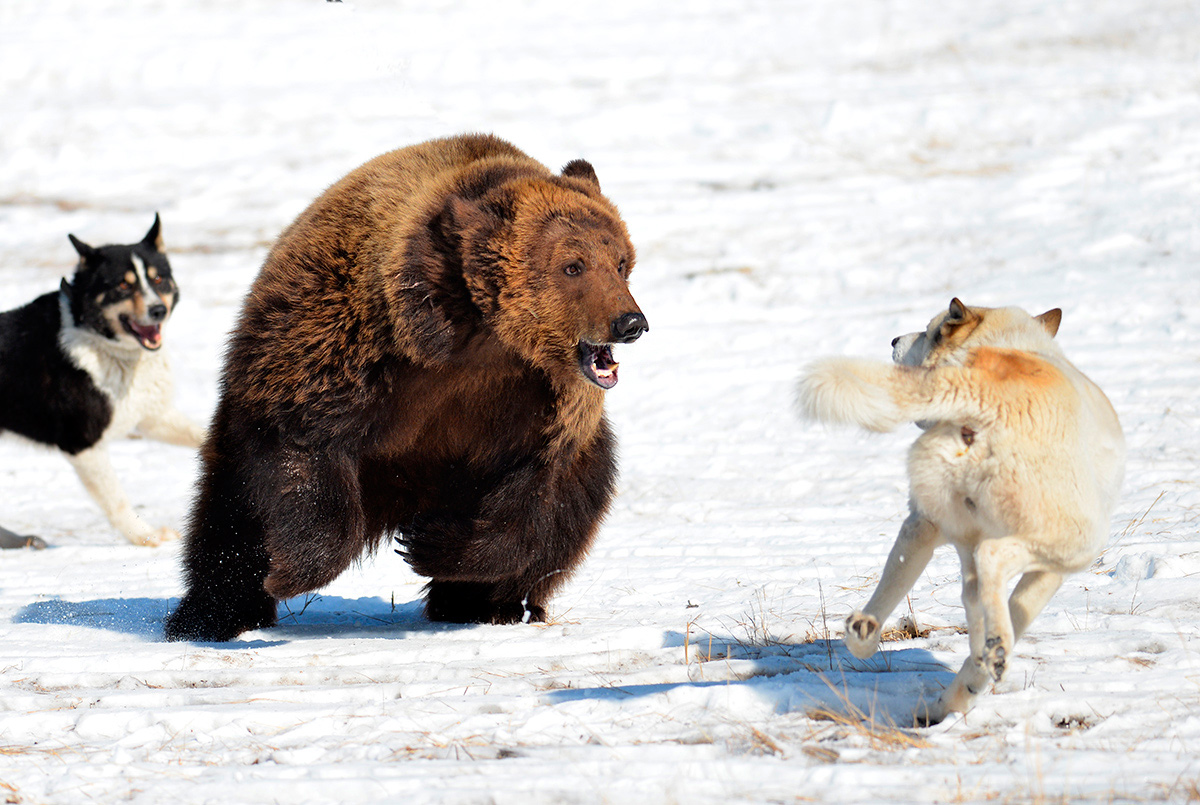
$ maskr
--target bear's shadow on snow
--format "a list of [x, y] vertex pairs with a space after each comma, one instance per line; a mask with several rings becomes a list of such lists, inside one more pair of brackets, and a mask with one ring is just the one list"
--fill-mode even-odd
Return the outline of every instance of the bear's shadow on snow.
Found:
[[[854, 657], [840, 639], [820, 639], [807, 643], [752, 646], [733, 638], [714, 638], [710, 643], [706, 637], [703, 644], [705, 660], [689, 663], [689, 681], [620, 685], [558, 690], [546, 694], [550, 701], [557, 703], [594, 699], [611, 700], [660, 694], [686, 688], [741, 687], [770, 702], [777, 713], [800, 712], [819, 720], [872, 723], [877, 726], [902, 729], [911, 727], [919, 702], [932, 703], [955, 676], [956, 672], [923, 647], [886, 646], [866, 661]], [[664, 633], [664, 649], [699, 645], [696, 636], [670, 631]]]
[[[218, 645], [233, 649], [277, 645], [293, 639], [360, 636], [387, 638], [402, 638], [409, 633], [445, 631], [463, 627], [455, 624], [432, 623], [424, 618], [422, 599], [401, 604], [374, 597], [352, 599], [323, 595], [309, 595], [281, 602], [278, 609], [278, 625], [260, 633], [277, 639], [238, 640]], [[164, 641], [164, 620], [179, 602], [178, 598], [106, 598], [82, 601], [55, 599], [31, 603], [22, 608], [14, 618], [13, 623], [76, 626], [131, 635], [152, 642]]]

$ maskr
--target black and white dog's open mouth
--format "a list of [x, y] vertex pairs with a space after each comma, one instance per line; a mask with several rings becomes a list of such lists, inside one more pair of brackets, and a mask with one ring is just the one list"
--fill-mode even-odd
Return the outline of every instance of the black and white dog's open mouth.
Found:
[[603, 389], [610, 389], [618, 383], [618, 363], [613, 357], [611, 344], [594, 345], [582, 340], [579, 344], [580, 367], [583, 374], [588, 380]]
[[126, 330], [136, 338], [142, 347], [148, 350], [158, 350], [162, 344], [162, 333], [160, 324], [141, 325], [123, 314], [120, 319]]

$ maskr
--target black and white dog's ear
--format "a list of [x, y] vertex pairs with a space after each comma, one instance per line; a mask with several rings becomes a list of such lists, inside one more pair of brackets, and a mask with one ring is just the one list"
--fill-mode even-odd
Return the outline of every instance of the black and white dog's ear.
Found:
[[81, 258], [86, 262], [92, 261], [98, 257], [98, 253], [96, 249], [81, 241], [72, 234], [68, 234], [68, 238]]
[[161, 224], [159, 214], [156, 212], [154, 221], [152, 226], [143, 239], [142, 244], [157, 251], [161, 252], [163, 247], [163, 242], [161, 234]]
[[[81, 324], [82, 320], [79, 308], [79, 303], [78, 298], [80, 293], [72, 283], [65, 278], [62, 278], [60, 284], [60, 303], [65, 302], [75, 325]], [[77, 272], [76, 277], [79, 276]]]

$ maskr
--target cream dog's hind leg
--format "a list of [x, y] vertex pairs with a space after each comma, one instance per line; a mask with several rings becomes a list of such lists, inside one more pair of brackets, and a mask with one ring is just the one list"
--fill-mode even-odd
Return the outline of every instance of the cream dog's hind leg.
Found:
[[[934, 725], [951, 712], [967, 712], [975, 698], [990, 682], [1002, 679], [1012, 647], [1061, 586], [1064, 576], [1053, 571], [1037, 570], [1024, 573], [1006, 602], [1002, 599], [1009, 580], [1033, 559], [1022, 543], [1012, 538], [984, 541], [975, 552], [965, 548], [959, 549], [963, 572], [963, 603], [967, 618], [970, 653], [953, 681], [934, 704], [917, 710], [917, 723]], [[988, 574], [982, 578], [977, 568], [976, 554], [980, 554]]]
[[855, 611], [848, 617], [845, 627], [845, 643], [853, 655], [865, 660], [876, 651], [882, 632], [883, 623], [912, 587], [931, 559], [934, 550], [942, 541], [940, 529], [913, 509], [904, 523], [886, 561], [880, 582], [863, 611]]
[[[1027, 541], [1019, 537], [1010, 536], [983, 540], [974, 551], [980, 575], [980, 593], [984, 611], [985, 631], [982, 664], [994, 681], [999, 681], [1005, 672], [1008, 658], [1016, 638], [1007, 592], [1008, 584], [1011, 579], [1029, 569], [1036, 561], [1026, 546]], [[1032, 618], [1028, 612], [1024, 614], [1025, 626]], [[1048, 599], [1041, 601], [1043, 607]], [[1027, 604], [1037, 602], [1031, 599]]]
[[962, 601], [966, 617], [969, 643], [969, 654], [952, 682], [932, 704], [926, 705], [922, 702], [914, 713], [914, 720], [920, 727], [938, 723], [951, 712], [966, 712], [973, 700], [985, 687], [989, 681], [988, 673], [984, 669], [982, 661], [985, 646], [986, 618], [980, 591], [980, 580], [973, 550], [969, 547], [956, 545], [962, 571]]
[[1031, 623], [1044, 608], [1063, 583], [1065, 576], [1060, 573], [1049, 571], [1031, 571], [1024, 574], [1009, 599], [1009, 611], [1013, 629], [1014, 641], [1019, 640]]

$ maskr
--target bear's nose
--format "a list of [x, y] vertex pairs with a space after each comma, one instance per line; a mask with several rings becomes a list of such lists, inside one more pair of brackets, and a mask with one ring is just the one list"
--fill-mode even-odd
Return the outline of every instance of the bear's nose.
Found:
[[618, 343], [630, 343], [637, 340], [641, 335], [649, 329], [646, 318], [639, 312], [631, 312], [622, 315], [612, 322], [612, 341]]
[[900, 337], [898, 336], [894, 338], [893, 338], [891, 342], [891, 345], [894, 349], [900, 340]]
[[151, 320], [156, 323], [161, 322], [166, 318], [167, 312], [167, 307], [162, 304], [157, 304], [150, 307], [148, 311], [148, 314]]

